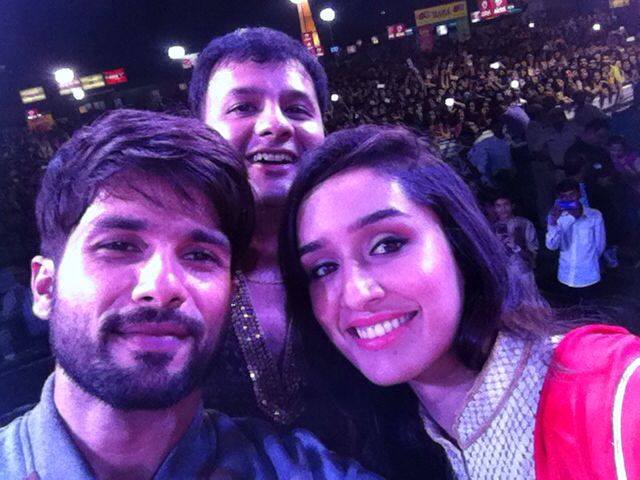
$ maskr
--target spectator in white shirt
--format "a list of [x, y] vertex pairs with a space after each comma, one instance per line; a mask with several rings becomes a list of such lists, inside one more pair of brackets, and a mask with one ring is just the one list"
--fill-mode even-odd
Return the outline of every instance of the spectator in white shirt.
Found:
[[560, 250], [558, 273], [558, 280], [566, 293], [570, 295], [573, 299], [581, 302], [590, 298], [596, 293], [596, 286], [601, 280], [599, 260], [605, 248], [606, 242], [605, 229], [602, 214], [598, 210], [584, 206], [580, 201], [580, 188], [578, 183], [570, 178], [560, 182], [557, 189], [558, 197], [549, 215], [546, 237], [546, 246], [551, 250]]

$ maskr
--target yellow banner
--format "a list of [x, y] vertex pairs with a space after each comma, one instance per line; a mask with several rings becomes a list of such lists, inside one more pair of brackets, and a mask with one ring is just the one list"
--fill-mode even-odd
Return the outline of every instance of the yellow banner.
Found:
[[417, 10], [415, 12], [416, 24], [418, 27], [431, 24], [442, 23], [454, 19], [465, 17], [468, 15], [466, 0], [464, 1], [459, 1], [438, 6]]
[[22, 99], [23, 104], [26, 104], [44, 100], [46, 99], [45, 93], [42, 87], [35, 87], [27, 89], [20, 91], [21, 101]]
[[80, 78], [81, 85], [84, 90], [88, 90], [103, 87], [105, 86], [104, 76], [100, 73], [97, 74], [86, 76]]
[[609, 0], [610, 6], [611, 8], [615, 8], [628, 7], [630, 4], [630, 0]]

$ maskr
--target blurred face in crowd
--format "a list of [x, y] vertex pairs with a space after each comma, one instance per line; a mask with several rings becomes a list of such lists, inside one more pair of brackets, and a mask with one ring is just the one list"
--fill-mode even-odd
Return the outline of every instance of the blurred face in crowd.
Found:
[[609, 151], [613, 160], [619, 160], [624, 158], [626, 154], [626, 150], [624, 145], [621, 143], [613, 143], [609, 145]]
[[173, 405], [199, 386], [206, 372], [227, 311], [230, 295], [230, 249], [228, 240], [220, 230], [217, 212], [200, 191], [189, 191], [192, 201], [179, 197], [165, 181], [149, 182], [149, 178], [128, 175], [115, 177], [107, 190], [101, 190], [70, 235], [58, 264], [38, 256], [32, 263], [35, 314], [50, 321], [52, 347], [57, 363], [74, 382], [88, 393], [117, 408], [128, 409], [158, 409]]
[[296, 172], [300, 156], [307, 150], [319, 145], [325, 139], [321, 113], [313, 81], [301, 63], [292, 60], [282, 64], [226, 61], [214, 69], [209, 82], [206, 99], [204, 121], [217, 131], [244, 155], [257, 203], [265, 205], [281, 205], [284, 201]]
[[435, 378], [458, 363], [451, 349], [462, 311], [462, 281], [451, 249], [439, 220], [433, 211], [415, 203], [405, 194], [399, 182], [373, 170], [360, 168], [335, 175], [314, 189], [302, 205], [298, 218], [298, 233], [302, 264], [310, 279], [310, 296], [315, 315], [325, 332], [340, 351], [372, 382], [383, 385]]
[[513, 217], [513, 205], [510, 199], [506, 198], [498, 198], [494, 203], [494, 209], [496, 216], [499, 221], [504, 221], [508, 220]]

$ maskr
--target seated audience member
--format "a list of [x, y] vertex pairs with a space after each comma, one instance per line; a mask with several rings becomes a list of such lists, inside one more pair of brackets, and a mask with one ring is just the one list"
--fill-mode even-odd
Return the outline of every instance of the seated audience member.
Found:
[[32, 260], [32, 285], [35, 315], [49, 322], [56, 367], [44, 386], [39, 405], [0, 431], [0, 479], [78, 480], [82, 479], [311, 478], [373, 478], [353, 462], [339, 460], [304, 430], [280, 436], [263, 421], [247, 419], [234, 420], [221, 413], [202, 409], [202, 385], [226, 318], [231, 292], [231, 273], [249, 242], [253, 216], [251, 192], [242, 161], [227, 143], [198, 120], [145, 112], [117, 109], [77, 132], [56, 154], [46, 170], [36, 206], [42, 253]]
[[504, 193], [499, 193], [494, 199], [493, 205], [496, 217], [496, 221], [492, 225], [494, 231], [503, 244], [508, 258], [508, 268], [511, 274], [519, 277], [523, 288], [530, 288], [536, 290], [534, 271], [537, 253], [539, 246], [536, 231], [532, 222], [523, 217], [514, 215], [514, 205], [511, 195]]
[[[426, 433], [444, 448], [457, 479], [611, 479], [625, 471], [628, 479], [640, 477], [639, 403], [635, 400], [640, 394], [640, 340], [620, 327], [593, 325], [572, 329], [561, 339], [550, 334], [568, 329], [539, 298], [538, 291], [521, 289], [517, 278], [508, 275], [504, 249], [483, 217], [469, 189], [428, 143], [402, 128], [366, 126], [334, 133], [305, 158], [291, 190], [282, 243], [282, 263], [290, 308], [305, 330], [306, 347], [316, 360], [317, 375], [339, 391], [347, 389], [360, 396], [365, 390], [376, 399], [379, 423], [395, 427], [396, 436], [389, 439], [390, 444]], [[352, 365], [340, 360], [340, 352]], [[387, 395], [391, 389], [395, 404]]]
[[557, 279], [572, 298], [578, 301], [592, 299], [596, 292], [596, 285], [601, 281], [600, 266], [600, 258], [604, 251], [606, 243], [605, 227], [602, 215], [598, 210], [584, 206], [580, 201], [580, 185], [574, 180], [568, 179], [559, 183], [557, 189], [557, 199], [548, 217], [546, 240], [546, 246], [551, 250], [560, 250]]

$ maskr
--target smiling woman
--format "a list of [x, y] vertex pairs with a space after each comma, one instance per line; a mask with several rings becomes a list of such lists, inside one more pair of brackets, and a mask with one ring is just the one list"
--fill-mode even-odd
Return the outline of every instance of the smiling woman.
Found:
[[[301, 323], [309, 357], [314, 359], [317, 382], [333, 389], [348, 409], [350, 396], [375, 398], [376, 417], [362, 422], [373, 426], [371, 434], [382, 436], [389, 449], [399, 444], [405, 447], [395, 466], [398, 479], [414, 476], [421, 445], [430, 437], [444, 448], [456, 478], [615, 478], [611, 473], [620, 461], [631, 472], [636, 472], [631, 436], [639, 430], [631, 400], [618, 420], [620, 454], [587, 447], [597, 438], [597, 445], [613, 445], [612, 428], [606, 421], [582, 424], [591, 418], [611, 419], [615, 397], [634, 398], [640, 385], [627, 390], [628, 364], [640, 356], [640, 340], [619, 328], [593, 325], [572, 330], [561, 340], [550, 335], [567, 331], [569, 324], [561, 322], [535, 289], [522, 288], [519, 278], [508, 272], [506, 255], [465, 184], [437, 155], [429, 143], [400, 127], [364, 126], [332, 134], [323, 145], [304, 158], [290, 194], [286, 224], [281, 237], [281, 259], [292, 318], [317, 320]], [[594, 394], [605, 403], [597, 406], [586, 400]], [[565, 402], [562, 392], [571, 392], [572, 402]], [[578, 444], [582, 454], [578, 459], [572, 453]], [[371, 384], [396, 387], [381, 391]], [[339, 351], [355, 369], [340, 360]], [[593, 360], [587, 363], [577, 360], [588, 356]]]

